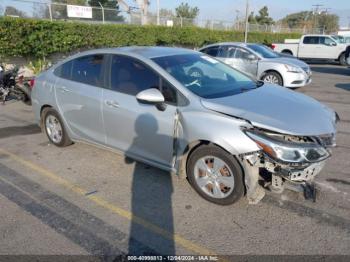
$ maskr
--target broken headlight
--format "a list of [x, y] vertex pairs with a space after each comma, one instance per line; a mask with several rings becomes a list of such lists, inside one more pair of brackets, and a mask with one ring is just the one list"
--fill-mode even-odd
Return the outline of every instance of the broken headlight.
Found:
[[330, 153], [322, 146], [316, 143], [310, 142], [298, 142], [288, 141], [281, 139], [282, 135], [279, 137], [275, 135], [272, 135], [258, 131], [252, 130], [246, 130], [245, 132], [251, 139], [255, 141], [262, 150], [270, 157], [276, 160], [285, 162], [294, 163], [316, 162], [321, 161], [329, 157]]

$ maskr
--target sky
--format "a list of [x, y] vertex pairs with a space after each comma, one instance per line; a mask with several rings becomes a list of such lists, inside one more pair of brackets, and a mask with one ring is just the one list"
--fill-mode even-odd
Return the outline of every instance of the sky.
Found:
[[[329, 12], [334, 13], [340, 16], [340, 26], [348, 26], [350, 22], [350, 0], [249, 0], [250, 8], [257, 13], [257, 11], [265, 5], [269, 7], [270, 16], [277, 20], [289, 13], [313, 9], [312, 5], [318, 4], [322, 4], [324, 8], [331, 8]], [[236, 15], [236, 10], [239, 10], [241, 16], [245, 16], [245, 10], [246, 0], [216, 0], [212, 1], [208, 0], [159, 0], [161, 8], [173, 9], [183, 2], [187, 2], [192, 6], [197, 6], [200, 10], [200, 18], [207, 19], [215, 19], [232, 21]], [[150, 0], [151, 4], [150, 9], [155, 11], [157, 0]], [[132, 0], [128, 0], [128, 3], [132, 3]]]
[[[270, 16], [276, 20], [281, 18], [290, 13], [313, 9], [312, 5], [319, 4], [323, 4], [322, 8], [331, 8], [329, 12], [337, 14], [340, 18], [340, 27], [349, 26], [350, 22], [350, 0], [249, 0], [250, 4], [250, 10], [257, 12], [261, 8], [265, 5], [269, 7]], [[234, 21], [236, 14], [236, 10], [238, 10], [241, 17], [243, 17], [245, 13], [246, 0], [213, 0], [215, 1], [207, 0], [159, 0], [161, 8], [174, 9], [183, 2], [187, 2], [192, 6], [197, 6], [200, 10], [199, 19], [210, 19], [230, 21]], [[21, 5], [21, 3], [11, 0], [0, 0], [0, 5], [5, 6], [9, 4], [14, 4]], [[151, 4], [149, 10], [155, 12], [157, 0], [150, 0]], [[132, 6], [136, 6], [135, 0], [123, 0]], [[50, 0], [32, 0], [37, 1], [47, 2]]]

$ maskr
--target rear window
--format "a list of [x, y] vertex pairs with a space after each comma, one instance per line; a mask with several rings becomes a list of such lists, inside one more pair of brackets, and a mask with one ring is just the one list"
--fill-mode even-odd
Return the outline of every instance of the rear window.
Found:
[[67, 79], [78, 82], [96, 86], [102, 86], [103, 79], [102, 70], [104, 56], [101, 54], [95, 54], [97, 55], [92, 55], [80, 57], [69, 61], [63, 64], [55, 69], [54, 74], [62, 78]]
[[213, 47], [209, 47], [202, 50], [201, 52], [205, 53], [211, 56], [216, 57], [218, 54], [219, 50], [219, 46], [215, 46]]
[[93, 55], [81, 57], [73, 60], [72, 71], [72, 80], [75, 81], [96, 86], [101, 86], [102, 84], [102, 71], [103, 59], [103, 55], [99, 54], [95, 55]]

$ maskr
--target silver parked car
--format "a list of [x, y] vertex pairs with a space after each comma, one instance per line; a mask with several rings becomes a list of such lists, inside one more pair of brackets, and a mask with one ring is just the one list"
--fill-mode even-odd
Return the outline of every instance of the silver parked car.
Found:
[[279, 54], [264, 45], [258, 44], [233, 43], [229, 42], [227, 43], [219, 43], [206, 46], [201, 48], [200, 51], [214, 57], [239, 70], [251, 76], [263, 81], [272, 83], [291, 88], [301, 87], [311, 83], [311, 71], [309, 66], [304, 62], [295, 58]]
[[264, 195], [264, 191], [258, 183], [258, 179], [273, 180], [271, 190], [282, 191], [287, 183], [289, 188], [309, 185], [330, 155], [330, 147], [334, 145], [336, 113], [314, 99], [278, 86], [254, 80], [225, 64], [202, 53], [185, 49], [160, 47], [127, 47], [94, 50], [77, 54], [59, 63], [37, 77], [32, 93], [33, 108], [36, 118], [52, 143], [58, 146], [67, 146], [77, 141], [83, 141], [121, 152], [132, 158], [186, 177], [197, 192], [206, 199], [218, 204], [231, 204], [245, 194], [252, 203], [258, 202]]

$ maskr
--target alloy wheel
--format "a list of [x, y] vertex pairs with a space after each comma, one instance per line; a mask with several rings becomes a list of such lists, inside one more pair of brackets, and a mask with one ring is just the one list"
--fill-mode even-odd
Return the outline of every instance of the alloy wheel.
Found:
[[234, 177], [232, 172], [228, 165], [221, 159], [217, 157], [211, 156], [206, 156], [197, 160], [194, 167], [194, 173], [195, 181], [200, 189], [206, 194], [214, 198], [224, 198], [231, 194], [234, 188]]
[[275, 84], [279, 84], [279, 80], [275, 75], [269, 74], [264, 77], [264, 81], [270, 83]]
[[45, 124], [47, 133], [51, 140], [55, 143], [60, 143], [62, 139], [63, 135], [62, 127], [60, 122], [56, 117], [52, 115], [48, 115], [46, 118]]

